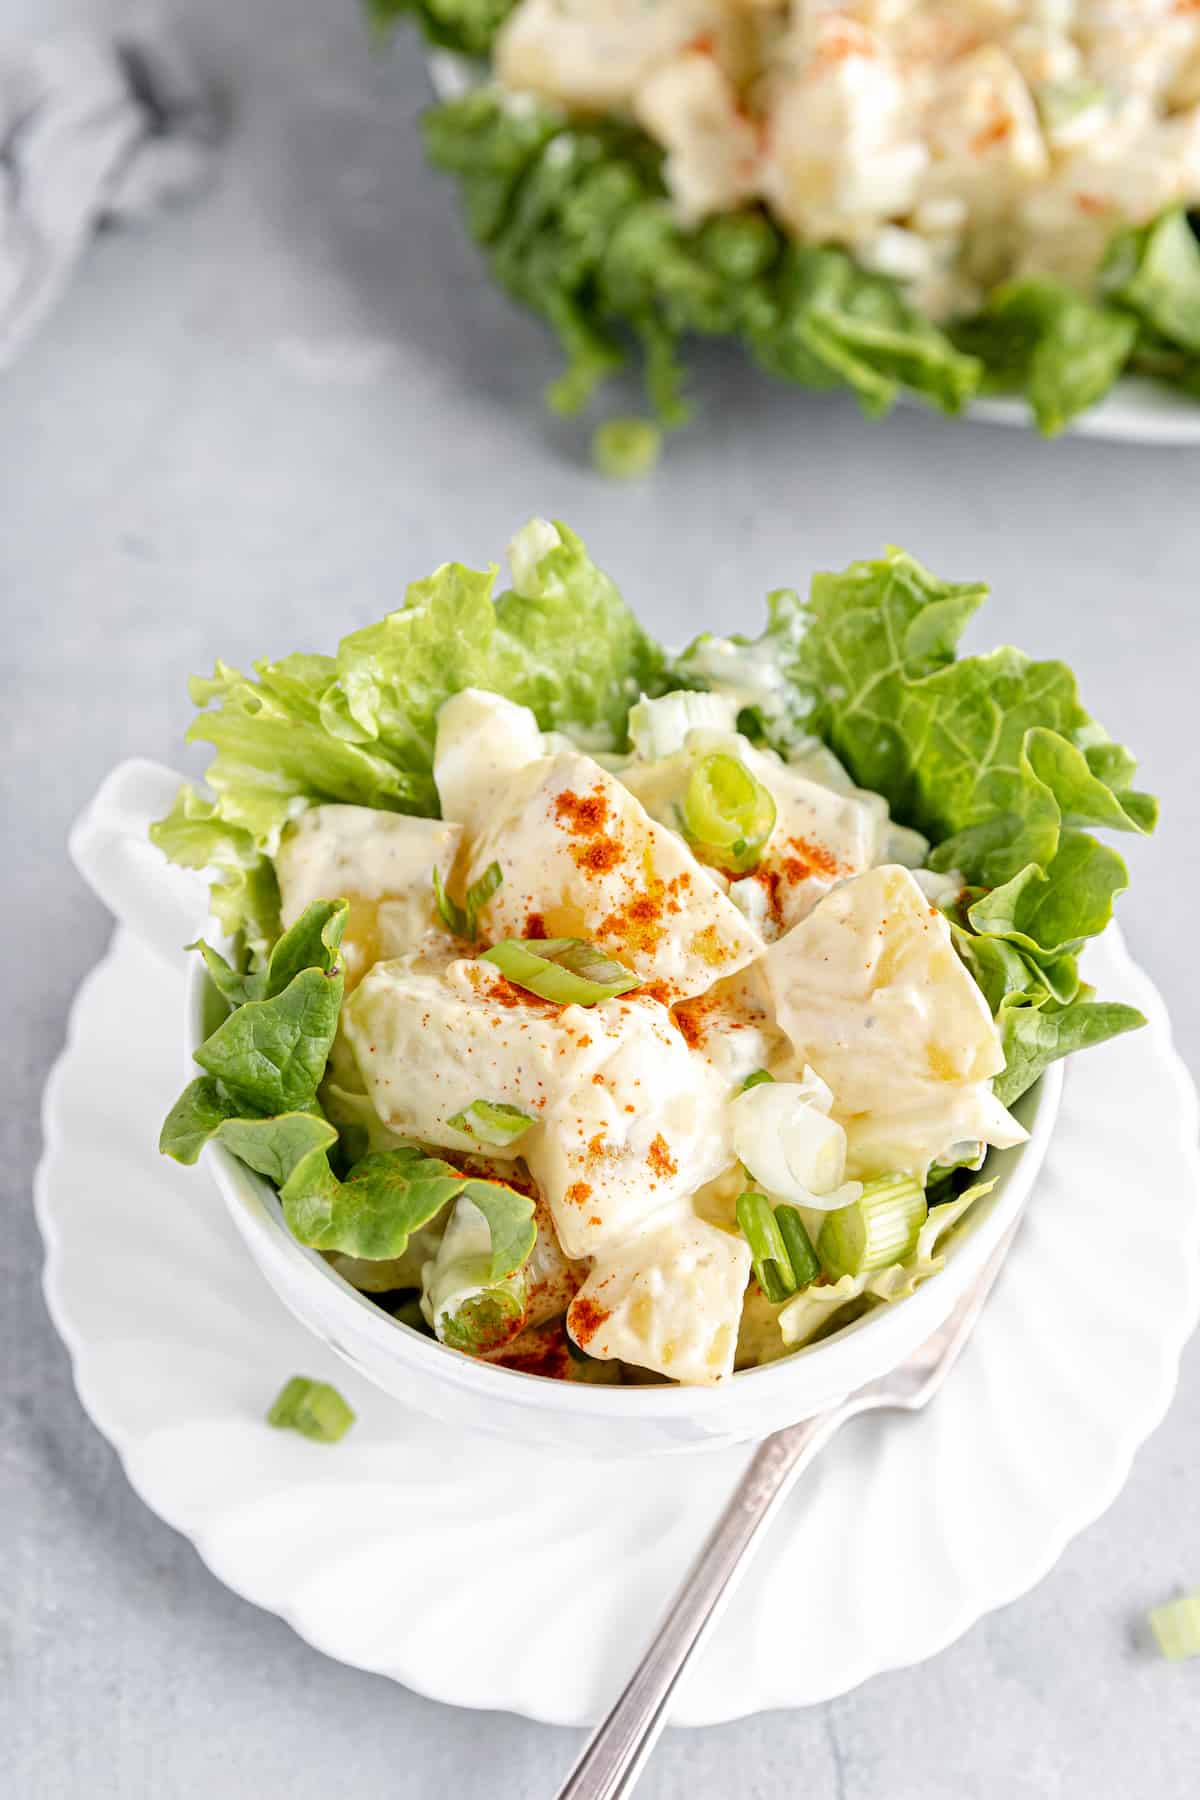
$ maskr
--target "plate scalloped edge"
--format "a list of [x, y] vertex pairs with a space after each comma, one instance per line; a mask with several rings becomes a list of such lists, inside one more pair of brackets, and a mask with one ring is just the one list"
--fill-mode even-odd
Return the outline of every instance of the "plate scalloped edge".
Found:
[[[240, 1596], [280, 1615], [313, 1647], [339, 1660], [392, 1677], [431, 1699], [477, 1708], [510, 1710], [547, 1723], [579, 1725], [597, 1714], [627, 1668], [640, 1632], [647, 1632], [749, 1452], [716, 1452], [706, 1460], [714, 1479], [689, 1495], [664, 1493], [649, 1509], [649, 1540], [626, 1543], [639, 1578], [621, 1583], [622, 1594], [637, 1589], [637, 1603], [615, 1599], [608, 1608], [609, 1664], [553, 1694], [537, 1684], [537, 1657], [455, 1668], [463, 1680], [453, 1693], [427, 1667], [419, 1649], [399, 1656], [385, 1637], [355, 1642], [360, 1620], [321, 1607], [310, 1587], [286, 1594], [272, 1591], [271, 1578], [228, 1542], [228, 1513], [207, 1520], [164, 1480], [162, 1462], [146, 1461], [111, 1392], [89, 1367], [87, 1325], [75, 1315], [64, 1284], [64, 1240], [52, 1176], [67, 1130], [61, 1101], [90, 996], [128, 944], [118, 932], [105, 959], [84, 979], [72, 1007], [66, 1045], [47, 1083], [42, 1110], [44, 1150], [35, 1181], [35, 1207], [47, 1250], [43, 1284], [50, 1315], [70, 1354], [76, 1388], [85, 1411], [118, 1453], [129, 1481], [146, 1505], [190, 1538], [209, 1570]], [[1100, 1475], [1044, 1530], [1035, 1555], [1023, 1557], [1014, 1571], [984, 1558], [949, 1609], [905, 1618], [903, 1643], [884, 1632], [877, 1642], [860, 1630], [858, 1650], [836, 1645], [827, 1681], [811, 1672], [801, 1692], [785, 1684], [797, 1674], [779, 1654], [763, 1656], [755, 1608], [763, 1604], [764, 1564], [789, 1561], [784, 1521], [816, 1500], [829, 1504], [833, 1468], [818, 1464], [775, 1527], [772, 1549], [760, 1557], [677, 1701], [671, 1722], [683, 1725], [713, 1724], [763, 1710], [824, 1701], [885, 1670], [920, 1662], [944, 1649], [986, 1613], [1011, 1602], [1040, 1582], [1072, 1539], [1102, 1514], [1118, 1495], [1139, 1446], [1160, 1423], [1175, 1389], [1181, 1350], [1200, 1316], [1200, 1220], [1193, 1206], [1193, 1232], [1180, 1240], [1178, 1305], [1157, 1343], [1154, 1368], [1131, 1409], [1116, 1409]], [[1171, 1150], [1186, 1170], [1190, 1195], [1200, 1193], [1197, 1094], [1172, 1042], [1164, 1002], [1113, 932], [1102, 948], [1121, 987], [1148, 1015], [1146, 1054], [1152, 1046], [1168, 1083], [1176, 1134]], [[865, 1420], [846, 1433], [839, 1456], [862, 1488], [865, 1506], [887, 1485], [887, 1464], [921, 1426], [909, 1421], [889, 1431]], [[748, 1664], [746, 1680], [728, 1682], [729, 1645], [749, 1634], [759, 1654], [737, 1659]], [[390, 1423], [400, 1416], [414, 1436], [442, 1432], [442, 1454], [449, 1435], [378, 1395]], [[334, 1365], [329, 1353], [315, 1345], [303, 1352], [309, 1366]], [[251, 1268], [246, 1271], [265, 1308], [276, 1305]], [[301, 1328], [286, 1320], [295, 1343], [311, 1344]], [[374, 1391], [360, 1384], [369, 1406]], [[926, 1417], [936, 1429], [937, 1407]]]

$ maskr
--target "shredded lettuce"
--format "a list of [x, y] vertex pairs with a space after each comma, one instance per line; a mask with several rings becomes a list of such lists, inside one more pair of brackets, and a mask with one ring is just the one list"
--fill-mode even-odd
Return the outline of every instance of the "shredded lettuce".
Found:
[[298, 655], [256, 663], [251, 677], [218, 662], [213, 677], [192, 681], [192, 698], [201, 709], [187, 736], [216, 748], [206, 776], [211, 798], [187, 786], [150, 835], [171, 860], [214, 871], [213, 911], [229, 936], [241, 933], [255, 958], [263, 957], [279, 931], [278, 893], [270, 861], [287, 821], [312, 803], [338, 801], [435, 817], [439, 809], [432, 771], [436, 713], [447, 696], [468, 685], [491, 689], [532, 708], [543, 729], [567, 730], [594, 749], [614, 749], [623, 745], [629, 707], [640, 693], [660, 691], [664, 659], [577, 536], [566, 527], [535, 520], [518, 533], [511, 550], [514, 586], [493, 598], [496, 574], [451, 563], [409, 586], [402, 609], [342, 640], [335, 656]]
[[[813, 734], [831, 749], [857, 784], [885, 795], [894, 816], [931, 840], [930, 867], [960, 872], [968, 886], [948, 902], [957, 945], [998, 1019], [1008, 1061], [996, 1091], [1008, 1105], [1058, 1056], [1138, 1025], [1142, 1017], [1128, 1006], [1094, 1002], [1081, 985], [1076, 956], [1106, 925], [1128, 878], [1123, 860], [1085, 827], [1144, 833], [1155, 827], [1156, 802], [1132, 787], [1136, 762], [1083, 708], [1071, 670], [1060, 662], [1036, 661], [1010, 647], [958, 659], [959, 636], [988, 591], [982, 584], [943, 582], [905, 553], [893, 549], [883, 558], [814, 577], [808, 601], [774, 595], [767, 630], [757, 641], [699, 638], [680, 659], [677, 677], [732, 694], [775, 747], [785, 752]], [[789, 705], [762, 703], [781, 693]]]

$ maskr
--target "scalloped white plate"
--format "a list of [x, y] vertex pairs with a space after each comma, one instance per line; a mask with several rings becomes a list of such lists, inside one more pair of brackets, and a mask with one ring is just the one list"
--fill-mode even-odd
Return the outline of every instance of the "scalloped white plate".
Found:
[[[744, 1449], [611, 1465], [571, 1461], [457, 1433], [402, 1408], [353, 1373], [284, 1312], [247, 1257], [214, 1187], [156, 1155], [157, 1125], [188, 1072], [177, 1065], [183, 981], [122, 932], [81, 988], [44, 1103], [45, 1152], [36, 1186], [49, 1310], [72, 1355], [79, 1396], [147, 1504], [191, 1539], [214, 1573], [238, 1593], [285, 1618], [318, 1649], [444, 1701], [574, 1725], [594, 1720], [611, 1701], [750, 1453]], [[1147, 1011], [1150, 1028], [1076, 1061], [1026, 1222], [973, 1343], [937, 1404], [917, 1419], [873, 1417], [849, 1426], [795, 1492], [674, 1707], [674, 1723], [696, 1725], [829, 1698], [879, 1671], [931, 1656], [986, 1612], [1025, 1592], [1120, 1491], [1135, 1450], [1162, 1417], [1175, 1385], [1179, 1353], [1200, 1309], [1200, 1190], [1195, 1093], [1171, 1046], [1165, 1008], [1115, 937], [1094, 954], [1089, 977]], [[353, 1432], [333, 1449], [266, 1427], [262, 1415], [281, 1383], [295, 1371], [334, 1379], [360, 1414]], [[1130, 1193], [1138, 1195], [1141, 1263], [1130, 1269], [1124, 1257]], [[835, 1535], [852, 1555], [814, 1556]]]

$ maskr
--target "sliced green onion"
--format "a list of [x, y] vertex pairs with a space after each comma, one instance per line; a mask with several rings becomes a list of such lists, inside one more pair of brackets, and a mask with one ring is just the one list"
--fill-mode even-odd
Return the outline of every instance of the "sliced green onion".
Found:
[[343, 1437], [355, 1420], [355, 1413], [331, 1384], [295, 1375], [283, 1387], [267, 1414], [268, 1423], [277, 1428], [293, 1429], [314, 1441], [333, 1443]]
[[804, 1289], [821, 1274], [821, 1264], [800, 1212], [790, 1204], [780, 1204], [774, 1209], [775, 1219], [786, 1249], [797, 1289]]
[[473, 940], [477, 934], [478, 914], [503, 884], [503, 872], [498, 862], [493, 861], [468, 889], [466, 895], [466, 922], [468, 934]]
[[1149, 1622], [1163, 1656], [1170, 1660], [1180, 1660], [1200, 1656], [1200, 1589], [1186, 1596], [1153, 1609], [1149, 1615]]
[[635, 418], [615, 418], [599, 425], [593, 434], [591, 447], [594, 465], [600, 473], [615, 479], [640, 479], [653, 468], [661, 456], [662, 434], [660, 428], [651, 421]]
[[526, 1312], [524, 1282], [517, 1276], [454, 1300], [437, 1314], [436, 1331], [441, 1342], [464, 1353], [479, 1356], [500, 1348], [518, 1334], [525, 1322]]
[[774, 1078], [766, 1068], [759, 1068], [747, 1076], [741, 1084], [741, 1091], [745, 1092], [761, 1084], [774, 1082]]
[[700, 860], [740, 873], [756, 865], [775, 825], [776, 808], [773, 796], [734, 755], [715, 751], [699, 760], [692, 772], [682, 802], [681, 816], [684, 832]]
[[590, 1005], [612, 998], [640, 985], [641, 978], [585, 940], [573, 938], [504, 940], [485, 952], [480, 959], [494, 964], [508, 980], [541, 998], [562, 1005]]
[[447, 928], [456, 935], [464, 938], [468, 936], [467, 916], [463, 909], [446, 893], [439, 870], [435, 864], [432, 876], [436, 908]]
[[536, 1122], [532, 1116], [509, 1104], [478, 1099], [446, 1121], [451, 1128], [461, 1131], [488, 1146], [501, 1147], [507, 1146], [523, 1135]]
[[779, 1303], [796, 1290], [796, 1282], [786, 1245], [774, 1212], [766, 1196], [753, 1190], [747, 1190], [740, 1195], [736, 1204], [737, 1223], [751, 1249], [754, 1272], [760, 1286], [769, 1301]]
[[499, 862], [493, 861], [484, 872], [467, 890], [465, 909], [457, 904], [446, 892], [439, 869], [435, 865], [432, 876], [436, 908], [447, 928], [457, 936], [473, 940], [477, 934], [478, 914], [504, 882]]
[[911, 1175], [893, 1174], [866, 1183], [858, 1200], [827, 1215], [818, 1240], [818, 1253], [825, 1272], [835, 1279], [845, 1275], [855, 1276], [903, 1262], [914, 1251], [919, 1231], [928, 1213], [923, 1186]]

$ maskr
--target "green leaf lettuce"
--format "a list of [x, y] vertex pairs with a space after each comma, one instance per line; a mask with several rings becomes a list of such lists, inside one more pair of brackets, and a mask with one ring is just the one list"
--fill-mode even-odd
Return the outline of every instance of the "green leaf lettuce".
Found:
[[[1144, 834], [1155, 826], [1156, 802], [1132, 788], [1135, 760], [1086, 712], [1072, 672], [1061, 662], [1037, 661], [1010, 647], [963, 658], [956, 654], [961, 633], [988, 591], [979, 583], [945, 583], [899, 549], [814, 579], [806, 603], [791, 595], [774, 596], [767, 628], [759, 640], [699, 638], [680, 659], [682, 679], [736, 693], [749, 723], [784, 753], [813, 735], [834, 751], [855, 783], [885, 795], [893, 816], [931, 840], [930, 867], [961, 872], [967, 886], [951, 913], [956, 943], [999, 1021], [1009, 1066], [996, 1089], [1010, 1102], [1056, 1057], [1140, 1023], [1132, 1009], [1093, 1002], [1081, 988], [1076, 957], [1111, 919], [1114, 900], [1128, 884], [1124, 861], [1085, 827]], [[770, 696], [788, 695], [790, 710]]]
[[615, 587], [569, 528], [534, 520], [513, 541], [513, 587], [494, 598], [495, 574], [451, 563], [409, 586], [403, 607], [343, 640], [335, 656], [296, 655], [255, 665], [252, 677], [219, 663], [213, 676], [191, 684], [200, 711], [187, 736], [215, 746], [206, 777], [212, 799], [184, 787], [171, 813], [153, 828], [151, 838], [173, 861], [214, 871], [213, 912], [229, 936], [241, 932], [256, 961], [264, 957], [279, 931], [278, 893], [270, 860], [288, 821], [310, 804], [337, 801], [434, 817], [439, 812], [432, 766], [437, 711], [447, 697], [467, 685], [486, 687], [532, 707], [544, 729], [567, 729], [596, 749], [620, 747], [629, 707], [641, 691], [659, 691], [663, 656], [636, 621]]

